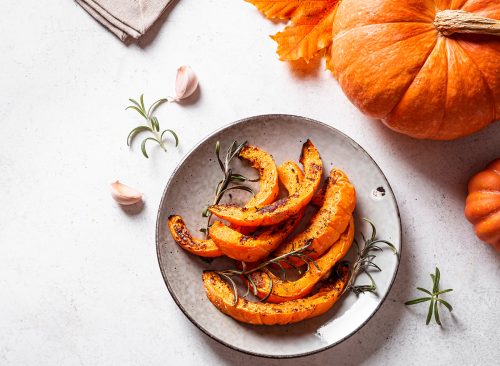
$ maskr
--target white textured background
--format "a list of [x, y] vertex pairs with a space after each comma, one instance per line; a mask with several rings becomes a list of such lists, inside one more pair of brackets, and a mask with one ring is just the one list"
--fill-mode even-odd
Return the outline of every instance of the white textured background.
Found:
[[[500, 154], [500, 123], [466, 139], [445, 143], [414, 140], [395, 134], [362, 116], [343, 95], [333, 78], [320, 67], [313, 75], [297, 72], [275, 58], [275, 43], [267, 37], [282, 27], [261, 17], [253, 7], [242, 0], [181, 0], [162, 21], [154, 40], [127, 47], [100, 26], [72, 1], [29, 1], [4, 3], [0, 33], [0, 113], [1, 127], [0, 158], [0, 365], [200, 365], [238, 364], [243, 365], [313, 364], [334, 365], [440, 364], [493, 365], [500, 357], [498, 338], [500, 291], [500, 256], [476, 239], [462, 214], [468, 177]], [[204, 335], [177, 309], [164, 284], [157, 263], [154, 239], [156, 211], [165, 183], [184, 153], [211, 131], [239, 118], [266, 113], [286, 113], [302, 115], [329, 123], [357, 140], [376, 160], [387, 175], [400, 204], [404, 234], [402, 264], [395, 284], [384, 306], [361, 331], [341, 345], [312, 357], [286, 361], [258, 359], [229, 350]], [[147, 101], [172, 93], [176, 67], [189, 63], [200, 77], [201, 95], [197, 102], [187, 106], [171, 105], [162, 107], [158, 114], [161, 124], [179, 132], [182, 148], [164, 153], [152, 147], [150, 161], [143, 158], [135, 145], [131, 152], [125, 144], [126, 133], [140, 121], [132, 112], [123, 111], [128, 99], [145, 92]], [[402, 302], [417, 295], [414, 286], [430, 284], [429, 274], [437, 264], [442, 270], [442, 286], [455, 288], [447, 298], [455, 307], [454, 317], [442, 312], [443, 329], [435, 325], [425, 326], [426, 305], [406, 309]], [[128, 215], [109, 198], [108, 184], [117, 178], [146, 192], [146, 206], [140, 214]]]

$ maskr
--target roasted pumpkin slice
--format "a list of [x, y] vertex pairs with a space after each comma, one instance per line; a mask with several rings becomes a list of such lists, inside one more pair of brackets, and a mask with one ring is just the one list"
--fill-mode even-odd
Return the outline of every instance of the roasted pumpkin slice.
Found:
[[[282, 223], [268, 227], [260, 233], [253, 235], [246, 235], [235, 228], [229, 227], [218, 221], [213, 224], [210, 228], [210, 237], [225, 255], [236, 260], [248, 262], [254, 262], [266, 257], [279, 246], [300, 222], [303, 216], [303, 209], [300, 212], [288, 220]], [[286, 162], [278, 168], [278, 175], [281, 182], [285, 187], [289, 194], [293, 194], [299, 189], [304, 177], [303, 173], [295, 162]]]
[[[239, 157], [249, 161], [250, 165], [259, 171], [259, 191], [244, 207], [261, 207], [275, 201], [279, 193], [278, 174], [277, 169], [272, 156], [257, 147], [249, 145], [245, 145], [239, 153]], [[248, 235], [256, 230], [256, 227], [244, 227], [236, 225], [232, 225], [231, 227], [244, 235]]]
[[[346, 255], [350, 248], [354, 237], [354, 220], [351, 218], [348, 229], [344, 232], [336, 243], [316, 261], [317, 267], [311, 263], [308, 270], [296, 281], [288, 281], [280, 278], [269, 271], [265, 272], [259, 271], [251, 274], [251, 278], [256, 286], [257, 296], [262, 299], [267, 297], [266, 302], [279, 303], [297, 299], [308, 295], [313, 289], [315, 285], [329, 273], [336, 263], [337, 263]], [[273, 290], [269, 293], [270, 287]]]
[[222, 251], [217, 246], [211, 239], [206, 240], [193, 238], [181, 216], [173, 215], [168, 218], [169, 228], [173, 238], [182, 248], [196, 255], [204, 257], [217, 257], [223, 255]]
[[[340, 236], [345, 230], [351, 219], [356, 204], [355, 190], [345, 173], [337, 169], [333, 169], [330, 173], [327, 187], [325, 193], [325, 197], [323, 205], [311, 220], [310, 225], [302, 232], [294, 236], [291, 240], [284, 243], [279, 247], [275, 253], [276, 256], [282, 255], [295, 249], [303, 247], [308, 241], [312, 240], [310, 247], [310, 257], [317, 258], [322, 254], [334, 243], [338, 240]], [[299, 265], [303, 263], [297, 258], [289, 258], [294, 264]]]
[[289, 235], [300, 222], [302, 216], [301, 212], [283, 223], [271, 226], [260, 233], [253, 235], [244, 235], [218, 221], [214, 222], [209, 231], [211, 239], [222, 252], [229, 257], [240, 261], [251, 262], [257, 261], [268, 256]]
[[240, 207], [232, 205], [214, 205], [209, 207], [210, 211], [220, 218], [228, 221], [233, 224], [244, 226], [266, 226], [278, 224], [290, 218], [304, 208], [311, 200], [320, 183], [323, 170], [322, 162], [318, 151], [309, 139], [303, 146], [300, 160], [304, 167], [305, 176], [303, 183], [297, 192], [285, 198], [278, 200], [271, 204], [260, 208]]
[[240, 297], [234, 305], [234, 296], [233, 292], [227, 283], [221, 279], [219, 275], [213, 272], [205, 272], [202, 276], [207, 297], [212, 303], [216, 307], [222, 312], [241, 322], [259, 325], [281, 325], [299, 322], [305, 319], [312, 318], [321, 315], [329, 310], [342, 295], [348, 279], [348, 270], [347, 266], [339, 266], [338, 270], [333, 271], [331, 278], [321, 287], [317, 293], [307, 298], [294, 300], [277, 304], [257, 302], [252, 302]]
[[289, 195], [292, 195], [298, 191], [304, 179], [304, 174], [300, 167], [295, 162], [291, 161], [286, 161], [278, 167], [278, 174], [279, 180], [287, 190]]
[[244, 207], [260, 207], [272, 203], [277, 199], [279, 192], [278, 174], [276, 165], [271, 155], [257, 147], [249, 145], [245, 145], [239, 153], [239, 157], [248, 161], [252, 167], [257, 169], [259, 172], [259, 191]]

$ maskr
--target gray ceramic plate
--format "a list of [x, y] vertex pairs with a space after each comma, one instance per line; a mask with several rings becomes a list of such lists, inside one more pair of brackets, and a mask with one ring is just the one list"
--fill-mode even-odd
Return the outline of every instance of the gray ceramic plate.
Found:
[[[298, 160], [302, 144], [309, 137], [320, 152], [326, 172], [333, 166], [345, 170], [357, 190], [356, 232], [369, 232], [368, 226], [359, 219], [370, 218], [377, 225], [378, 237], [391, 241], [401, 251], [401, 228], [397, 203], [387, 180], [375, 162], [356, 142], [330, 126], [307, 118], [285, 115], [263, 115], [240, 120], [212, 134], [195, 147], [185, 158], [174, 172], [164, 192], [159, 208], [156, 237], [159, 263], [164, 280], [174, 300], [187, 317], [200, 329], [214, 339], [231, 348], [254, 355], [277, 358], [289, 358], [315, 353], [338, 344], [359, 330], [375, 313], [386, 297], [397, 273], [398, 259], [389, 249], [377, 254], [376, 263], [384, 270], [373, 274], [378, 288], [378, 296], [369, 293], [356, 296], [351, 293], [345, 296], [328, 312], [320, 317], [285, 326], [253, 326], [240, 323], [218, 311], [206, 298], [201, 279], [202, 270], [213, 268], [226, 268], [231, 264], [218, 259], [211, 263], [207, 263], [181, 249], [173, 240], [168, 230], [167, 219], [170, 214], [181, 214], [194, 235], [206, 223], [201, 214], [203, 208], [213, 200], [213, 191], [222, 173], [214, 156], [214, 147], [218, 139], [224, 148], [234, 140], [247, 141], [262, 148], [272, 154], [277, 164], [289, 159]], [[236, 159], [234, 171], [240, 171], [249, 177], [257, 173]], [[231, 197], [236, 202], [245, 200], [244, 193]], [[367, 282], [367, 278], [360, 277], [358, 282]]]

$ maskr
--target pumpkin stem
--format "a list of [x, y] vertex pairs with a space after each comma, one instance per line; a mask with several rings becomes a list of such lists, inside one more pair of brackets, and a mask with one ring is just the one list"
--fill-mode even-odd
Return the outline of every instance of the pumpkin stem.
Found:
[[484, 17], [468, 12], [460, 10], [446, 10], [437, 12], [435, 19], [433, 23], [438, 31], [445, 36], [449, 36], [455, 33], [463, 33], [484, 34], [500, 36], [500, 20]]

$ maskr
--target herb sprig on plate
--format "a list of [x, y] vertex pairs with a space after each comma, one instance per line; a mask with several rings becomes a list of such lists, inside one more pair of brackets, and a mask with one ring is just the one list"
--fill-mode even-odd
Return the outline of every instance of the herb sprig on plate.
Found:
[[[246, 145], [246, 141], [240, 144], [236, 141], [233, 141], [231, 145], [227, 149], [223, 160], [221, 159], [220, 154], [221, 146], [219, 141], [217, 141], [215, 147], [215, 152], [218, 163], [223, 173], [223, 178], [218, 183], [215, 190], [214, 200], [212, 204], [217, 205], [226, 193], [233, 190], [241, 190], [246, 191], [252, 194], [255, 194], [253, 190], [248, 186], [240, 184], [247, 181], [250, 182], [257, 182], [260, 178], [252, 179], [248, 178], [238, 173], [234, 173], [230, 166], [231, 161], [237, 156], [238, 156], [242, 148]], [[203, 217], [207, 217], [207, 226], [199, 230], [205, 234], [207, 239], [212, 215], [207, 206], [204, 210], [202, 214]]]
[[[363, 218], [371, 227], [372, 231], [370, 236], [366, 238], [363, 233], [360, 234], [363, 240], [363, 246], [361, 247], [356, 239], [354, 239], [357, 249], [357, 260], [353, 263], [350, 276], [345, 291], [352, 290], [357, 295], [367, 292], [376, 293], [377, 287], [375, 282], [370, 272], [374, 270], [377, 271], [383, 271], [378, 265], [373, 262], [376, 257], [375, 252], [383, 251], [379, 244], [385, 244], [392, 250], [395, 255], [398, 255], [397, 249], [393, 244], [386, 240], [378, 239], [377, 236], [377, 231], [375, 226], [368, 218]], [[355, 282], [360, 273], [365, 273], [369, 278], [372, 284], [366, 285], [355, 285]]]
[[[257, 296], [257, 288], [250, 274], [257, 271], [261, 270], [268, 276], [270, 283], [268, 293], [260, 301], [265, 302], [271, 294], [273, 289], [273, 278], [269, 275], [269, 271], [272, 266], [277, 266], [280, 270], [280, 278], [286, 281], [286, 271], [283, 264], [287, 264], [300, 275], [309, 270], [311, 264], [315, 266], [318, 271], [321, 270], [316, 261], [309, 256], [310, 250], [309, 248], [313, 240], [311, 239], [302, 247], [266, 261], [251, 269], [247, 269], [245, 262], [241, 262], [242, 270], [234, 269], [214, 271], [226, 280], [232, 286], [234, 297], [234, 304], [236, 304], [240, 295], [236, 283], [232, 277], [236, 276], [245, 278], [247, 288], [245, 293], [241, 297], [247, 297], [252, 289], [253, 296]], [[377, 239], [377, 232], [374, 224], [369, 219], [364, 219], [372, 227], [372, 233], [368, 239], [361, 233], [364, 243], [362, 248], [355, 239], [354, 241], [357, 247], [357, 258], [353, 264], [344, 292], [352, 291], [357, 295], [367, 292], [376, 293], [377, 287], [373, 277], [370, 272], [374, 270], [379, 271], [383, 270], [374, 262], [376, 255], [372, 253], [383, 250], [378, 244], [384, 244], [390, 247], [394, 254], [397, 255], [397, 250], [395, 246], [387, 240]], [[355, 285], [355, 282], [360, 273], [364, 273], [371, 279], [371, 284], [367, 285]], [[303, 261], [306, 268], [303, 269], [293, 263], [288, 259], [295, 257]], [[349, 262], [345, 261], [341, 263], [349, 265]]]
[[250, 274], [261, 270], [269, 277], [270, 285], [267, 295], [260, 300], [261, 302], [265, 302], [271, 294], [273, 289], [273, 279], [269, 274], [270, 266], [275, 265], [281, 269], [281, 277], [286, 281], [286, 271], [283, 264], [286, 264], [293, 268], [299, 275], [303, 273], [302, 269], [288, 260], [293, 257], [301, 260], [306, 266], [305, 272], [309, 270], [311, 264], [315, 266], [318, 271], [320, 270], [318, 264], [307, 254], [311, 251], [308, 249], [312, 242], [310, 239], [305, 245], [282, 255], [263, 262], [254, 268], [248, 269], [245, 262], [241, 262], [242, 268], [241, 270], [233, 269], [218, 271], [214, 271], [229, 282], [233, 288], [234, 300], [234, 306], [237, 302], [239, 297], [238, 289], [236, 284], [232, 277], [235, 276], [245, 276], [247, 288], [245, 293], [241, 297], [246, 297], [250, 292], [250, 286], [255, 297], [257, 294], [257, 288], [255, 283]]

